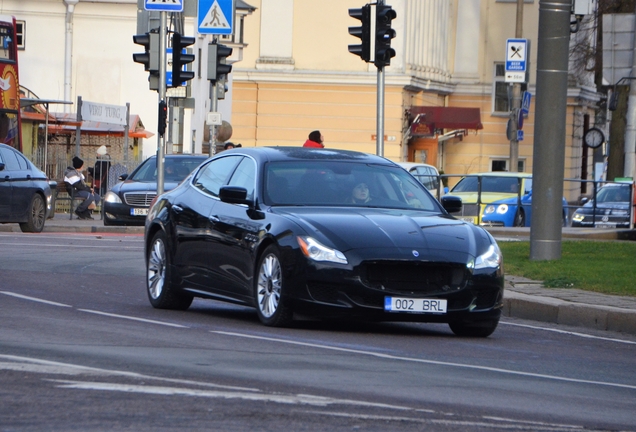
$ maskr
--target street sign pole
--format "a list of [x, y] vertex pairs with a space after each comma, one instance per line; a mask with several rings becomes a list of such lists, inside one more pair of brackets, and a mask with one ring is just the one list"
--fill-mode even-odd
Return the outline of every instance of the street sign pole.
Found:
[[[159, 105], [163, 102], [165, 103], [166, 93], [167, 49], [166, 51], [167, 39], [167, 11], [160, 11], [160, 17], [159, 40], [159, 86], [158, 93]], [[158, 138], [157, 161], [157, 195], [164, 193], [164, 160], [166, 140], [165, 131], [164, 129], [164, 133], [160, 133]], [[162, 126], [160, 124], [159, 129], [161, 130]]]
[[377, 127], [376, 134], [376, 154], [380, 156], [384, 156], [384, 96], [385, 82], [384, 67], [378, 67], [377, 76], [377, 117], [376, 121]]

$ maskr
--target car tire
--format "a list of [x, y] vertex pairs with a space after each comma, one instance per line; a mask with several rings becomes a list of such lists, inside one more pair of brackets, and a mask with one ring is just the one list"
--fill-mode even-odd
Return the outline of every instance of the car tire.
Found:
[[47, 208], [41, 195], [35, 194], [32, 199], [27, 214], [27, 222], [23, 223], [20, 223], [20, 228], [22, 232], [38, 233], [42, 232], [45, 224]]
[[515, 216], [513, 224], [514, 227], [525, 227], [525, 214], [522, 210], [518, 210]]
[[194, 297], [178, 290], [172, 282], [170, 260], [169, 254], [166, 249], [166, 236], [164, 232], [160, 231], [155, 234], [150, 244], [146, 258], [146, 267], [147, 273], [146, 282], [148, 298], [152, 306], [159, 309], [186, 310], [190, 307]]
[[498, 325], [499, 319], [495, 319], [469, 322], [461, 321], [457, 321], [449, 323], [449, 327], [455, 335], [463, 337], [488, 337], [495, 331]]
[[293, 320], [293, 312], [289, 304], [281, 260], [278, 248], [273, 245], [269, 245], [264, 251], [259, 258], [257, 268], [257, 273], [254, 282], [254, 297], [256, 301], [256, 308], [259, 319], [265, 326], [280, 327], [284, 327], [289, 325]]

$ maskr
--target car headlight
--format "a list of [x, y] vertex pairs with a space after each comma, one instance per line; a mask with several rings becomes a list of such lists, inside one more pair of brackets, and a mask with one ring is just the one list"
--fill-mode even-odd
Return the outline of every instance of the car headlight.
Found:
[[105, 202], [114, 203], [122, 203], [122, 201], [118, 195], [111, 191], [110, 191], [105, 195], [104, 200]]
[[301, 250], [304, 255], [310, 259], [316, 261], [322, 261], [333, 262], [341, 264], [347, 264], [348, 262], [344, 254], [337, 250], [326, 247], [313, 238], [305, 236], [298, 236], [297, 239]]
[[486, 252], [480, 255], [473, 261], [471, 260], [467, 265], [468, 268], [472, 268], [477, 270], [491, 268], [495, 269], [500, 267], [502, 263], [502, 255], [500, 250], [497, 245], [491, 244]]
[[579, 213], [577, 213], [575, 212], [572, 218], [573, 221], [580, 222], [584, 220], [585, 216]]
[[503, 214], [507, 213], [509, 208], [507, 204], [501, 204], [497, 205], [488, 205], [485, 209], [484, 213], [487, 214], [491, 214], [496, 212], [498, 214]]
[[506, 204], [502, 204], [497, 207], [497, 211], [495, 211], [499, 214], [504, 214], [508, 212], [508, 205]]

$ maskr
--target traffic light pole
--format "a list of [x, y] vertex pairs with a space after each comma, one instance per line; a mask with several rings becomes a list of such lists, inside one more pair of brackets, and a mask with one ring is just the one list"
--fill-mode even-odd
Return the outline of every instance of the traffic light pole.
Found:
[[[159, 112], [162, 102], [165, 103], [166, 95], [166, 84], [167, 54], [166, 46], [167, 38], [167, 12], [161, 10], [160, 15], [159, 40], [159, 79], [158, 98]], [[164, 159], [166, 142], [165, 129], [165, 125], [158, 124], [157, 159], [157, 195], [164, 193]], [[159, 113], [158, 118], [162, 117]]]
[[[217, 112], [218, 106], [218, 98], [217, 87], [216, 82], [208, 81], [210, 85], [210, 112]], [[215, 154], [216, 148], [216, 125], [212, 124], [209, 127], [209, 155], [211, 156]]]
[[377, 76], [377, 100], [376, 137], [376, 155], [384, 157], [384, 100], [385, 82], [384, 67], [378, 67]]

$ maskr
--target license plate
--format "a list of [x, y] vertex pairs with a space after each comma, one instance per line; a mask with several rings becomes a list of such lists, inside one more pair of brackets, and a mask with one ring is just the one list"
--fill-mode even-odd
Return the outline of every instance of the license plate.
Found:
[[476, 219], [475, 217], [461, 216], [460, 215], [459, 219], [470, 223], [475, 224]]
[[385, 297], [385, 302], [384, 309], [386, 312], [409, 313], [422, 313], [445, 314], [447, 311], [447, 300], [441, 299], [422, 299], [393, 297]]
[[150, 209], [144, 208], [132, 208], [131, 211], [131, 215], [134, 216], [145, 216], [148, 214], [148, 210]]

